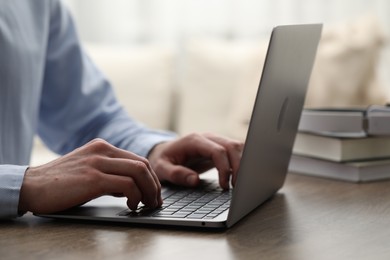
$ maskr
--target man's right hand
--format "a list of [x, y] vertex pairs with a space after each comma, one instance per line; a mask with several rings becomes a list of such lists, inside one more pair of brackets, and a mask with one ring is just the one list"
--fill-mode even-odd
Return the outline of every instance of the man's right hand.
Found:
[[30, 167], [26, 172], [21, 189], [19, 204], [19, 211], [24, 212], [28, 211], [40, 214], [58, 212], [76, 206], [103, 195], [126, 196], [128, 208], [135, 210], [140, 202], [144, 203], [148, 207], [154, 208], [162, 205], [161, 192], [161, 185], [156, 175], [149, 164], [148, 160], [132, 153], [115, 147], [103, 140], [96, 139], [66, 155], [44, 165], [35, 167]]

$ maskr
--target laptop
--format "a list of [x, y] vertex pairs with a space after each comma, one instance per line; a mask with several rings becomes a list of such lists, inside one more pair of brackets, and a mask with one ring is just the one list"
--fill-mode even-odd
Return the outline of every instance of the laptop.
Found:
[[164, 203], [161, 208], [151, 210], [141, 207], [135, 211], [129, 210], [126, 205], [126, 198], [116, 198], [108, 196], [104, 196], [91, 201], [81, 206], [53, 214], [39, 215], [39, 216], [64, 219], [91, 220], [130, 223], [166, 225], [211, 228], [229, 228], [274, 195], [283, 185], [286, 176], [295, 138], [318, 45], [322, 29], [322, 24], [307, 24], [303, 25], [289, 25], [275, 27], [272, 32], [257, 94], [253, 109], [235, 186], [233, 190], [225, 191], [218, 188], [216, 177], [212, 178], [204, 178], [201, 185], [195, 189], [191, 189], [172, 186], [163, 186], [162, 193]]

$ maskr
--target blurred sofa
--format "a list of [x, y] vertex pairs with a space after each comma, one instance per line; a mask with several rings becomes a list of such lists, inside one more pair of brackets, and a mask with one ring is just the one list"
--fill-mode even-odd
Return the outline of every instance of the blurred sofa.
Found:
[[[214, 39], [198, 39], [186, 42], [180, 50], [173, 51], [162, 46], [151, 45], [133, 46], [114, 46], [85, 44], [85, 50], [112, 83], [118, 98], [130, 115], [151, 127], [170, 130], [183, 134], [198, 131], [210, 131], [227, 136], [244, 140], [254, 99], [261, 73], [267, 47], [268, 39], [254, 42]], [[370, 15], [341, 25], [325, 27], [318, 51], [316, 62], [313, 71], [306, 102], [306, 107], [343, 106], [365, 106], [371, 104], [382, 104], [386, 102], [388, 95], [383, 87], [378, 81], [376, 70], [381, 50], [385, 43], [385, 37], [377, 20]], [[37, 141], [32, 159], [32, 164], [39, 164], [55, 157]]]

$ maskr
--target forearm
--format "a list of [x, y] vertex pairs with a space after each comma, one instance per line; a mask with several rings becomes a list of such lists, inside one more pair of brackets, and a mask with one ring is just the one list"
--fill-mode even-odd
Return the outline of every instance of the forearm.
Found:
[[101, 129], [95, 136], [101, 138], [115, 146], [135, 153], [143, 157], [147, 157], [147, 156], [150, 151], [156, 144], [170, 140], [171, 140], [177, 137], [177, 135], [171, 132], [159, 130], [152, 129], [148, 128], [137, 122], [128, 117], [125, 112], [120, 112], [115, 118], [111, 120], [104, 126]]
[[6, 165], [0, 165], [0, 219], [14, 218], [18, 216], [18, 210], [20, 191], [23, 181], [26, 170], [28, 166]]
[[102, 138], [115, 146], [135, 153], [141, 156], [145, 157], [153, 146], [161, 142], [172, 139], [174, 135], [170, 133], [155, 131], [145, 127], [128, 116], [121, 107], [116, 98], [110, 83], [83, 50], [77, 35], [75, 26], [69, 13], [60, 2], [54, 2], [50, 25], [50, 33], [47, 50], [45, 69], [39, 117], [38, 133], [47, 146], [56, 153], [64, 155], [85, 144], [95, 138]]

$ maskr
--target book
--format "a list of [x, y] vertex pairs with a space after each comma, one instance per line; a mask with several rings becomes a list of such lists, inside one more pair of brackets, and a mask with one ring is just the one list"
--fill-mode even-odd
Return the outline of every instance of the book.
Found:
[[390, 158], [390, 136], [377, 136], [357, 138], [350, 138], [331, 136], [317, 135], [308, 133], [298, 132], [295, 141], [293, 148], [293, 153], [299, 155], [303, 155], [323, 159], [340, 162], [362, 160], [373, 159]]
[[384, 180], [390, 178], [390, 159], [355, 162], [347, 162], [343, 163], [335, 162], [298, 155], [292, 155], [289, 166], [289, 171], [293, 173], [314, 176], [334, 179], [352, 182], [363, 182]]
[[303, 110], [300, 122], [298, 127], [299, 131], [316, 133], [326, 135], [344, 137], [356, 137], [358, 138], [373, 135], [390, 135], [390, 106], [385, 106], [373, 105], [366, 108], [329, 108], [307, 109]]

